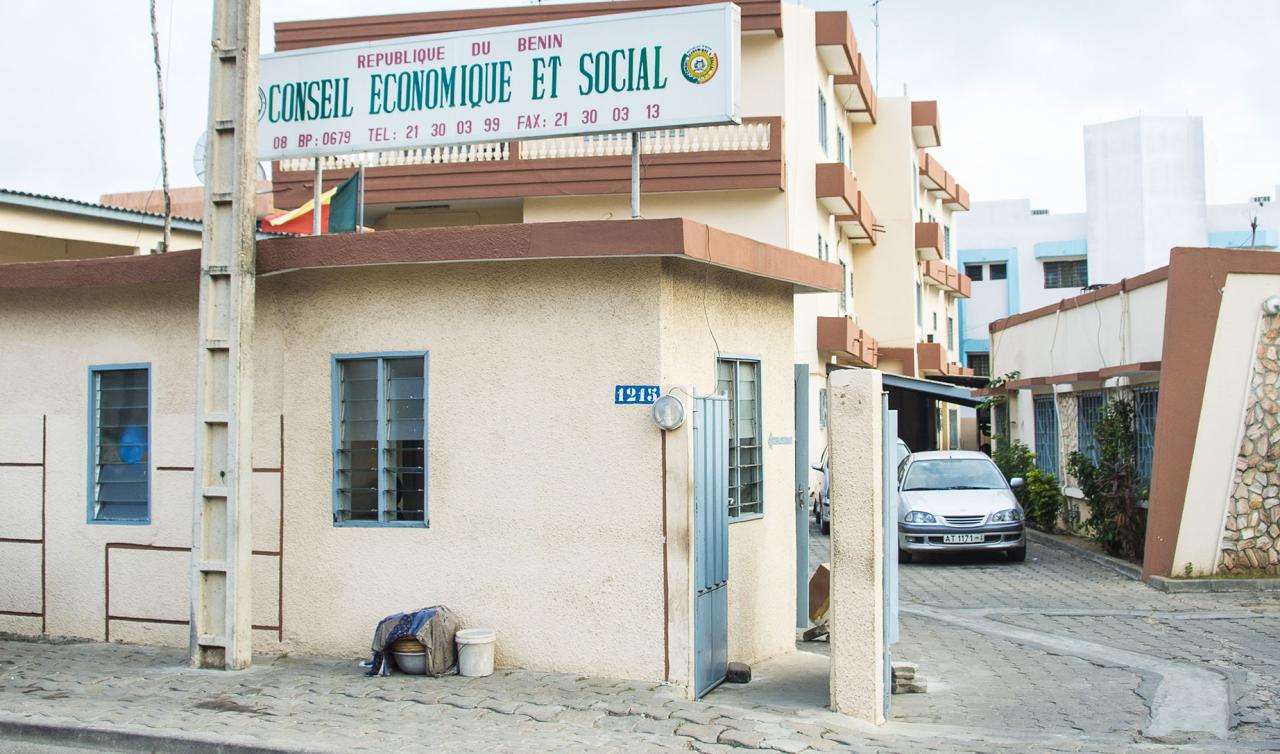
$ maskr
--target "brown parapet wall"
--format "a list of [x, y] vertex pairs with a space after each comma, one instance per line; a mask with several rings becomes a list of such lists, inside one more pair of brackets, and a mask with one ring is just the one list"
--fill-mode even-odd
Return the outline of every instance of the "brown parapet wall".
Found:
[[[1165, 266], [1141, 274], [1084, 294], [1064, 299], [1059, 302], [990, 322], [989, 332], [993, 333], [1061, 311], [1066, 311], [1077, 308], [1099, 300], [1118, 295], [1122, 292], [1130, 292], [1168, 279], [1170, 266]], [[1220, 249], [1207, 249], [1207, 251], [1223, 251]]]
[[1171, 575], [1180, 530], [1209, 367], [1219, 315], [1222, 292], [1229, 274], [1280, 274], [1280, 255], [1256, 251], [1207, 248], [1174, 248], [1169, 266], [1146, 275], [1162, 272], [1168, 278], [1161, 370], [1160, 399], [1157, 417], [1143, 575]]

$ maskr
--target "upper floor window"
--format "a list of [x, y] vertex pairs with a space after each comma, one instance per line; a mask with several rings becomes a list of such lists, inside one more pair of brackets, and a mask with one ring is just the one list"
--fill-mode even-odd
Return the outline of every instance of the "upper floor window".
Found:
[[728, 396], [729, 403], [729, 520], [758, 516], [763, 512], [762, 481], [762, 442], [760, 392], [760, 361], [745, 359], [719, 359], [717, 366], [717, 393]]
[[828, 154], [828, 123], [827, 104], [825, 95], [820, 88], [818, 94], [818, 141], [824, 152]]
[[989, 274], [990, 280], [1005, 280], [1007, 277], [1007, 263], [994, 263], [990, 265]]
[[916, 282], [916, 322], [918, 327], [923, 327], [923, 303], [922, 286], [920, 282]]
[[89, 442], [89, 522], [149, 523], [150, 463], [150, 374], [148, 365], [93, 366], [90, 370]]
[[841, 129], [837, 128], [837, 152], [842, 163], [847, 167], [851, 167], [848, 156], [846, 146], [844, 133]]
[[341, 525], [427, 525], [427, 458], [426, 454], [427, 398], [426, 353], [335, 356], [333, 423], [334, 524]]
[[967, 356], [967, 365], [974, 370], [975, 376], [990, 376], [990, 358], [988, 353], [969, 353]]
[[844, 260], [839, 261], [842, 273], [842, 282], [843, 288], [840, 300], [840, 309], [841, 313], [847, 313], [849, 310], [850, 286], [850, 278], [847, 266]]
[[1045, 289], [1062, 288], [1083, 288], [1088, 285], [1087, 260], [1083, 259], [1073, 260], [1047, 261], [1043, 262], [1044, 276], [1044, 285]]
[[964, 272], [972, 281], [977, 282], [984, 280], [984, 266], [981, 264], [966, 264], [964, 267]]
[[949, 262], [951, 259], [951, 235], [949, 226], [943, 225], [945, 258]]

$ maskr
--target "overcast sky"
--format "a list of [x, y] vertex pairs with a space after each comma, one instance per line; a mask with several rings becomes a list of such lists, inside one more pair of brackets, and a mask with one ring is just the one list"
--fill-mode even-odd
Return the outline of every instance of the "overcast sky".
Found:
[[[943, 142], [937, 156], [977, 200], [1030, 197], [1035, 205], [1059, 212], [1084, 209], [1083, 125], [1139, 115], [1203, 115], [1209, 202], [1235, 202], [1273, 192], [1280, 181], [1280, 102], [1276, 81], [1276, 41], [1280, 26], [1280, 0], [881, 0], [879, 94], [940, 100]], [[155, 89], [147, 0], [62, 0], [43, 2], [5, 1], [0, 62], [5, 117], [0, 122], [0, 187], [94, 200], [102, 193], [150, 189], [160, 184]], [[168, 77], [169, 161], [173, 186], [195, 185], [192, 151], [205, 122], [211, 1], [158, 0], [162, 56]], [[283, 20], [530, 3], [507, 0], [262, 0], [262, 52], [273, 50], [272, 23]], [[850, 10], [861, 50], [868, 61], [876, 59], [870, 0], [805, 0], [814, 7]]]

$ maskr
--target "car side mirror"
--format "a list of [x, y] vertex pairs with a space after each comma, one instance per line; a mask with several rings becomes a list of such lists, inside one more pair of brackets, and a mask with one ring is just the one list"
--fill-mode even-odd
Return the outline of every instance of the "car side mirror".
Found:
[[1021, 477], [1015, 477], [1010, 480], [1010, 487], [1014, 489], [1021, 488], [1025, 486], [1025, 480]]

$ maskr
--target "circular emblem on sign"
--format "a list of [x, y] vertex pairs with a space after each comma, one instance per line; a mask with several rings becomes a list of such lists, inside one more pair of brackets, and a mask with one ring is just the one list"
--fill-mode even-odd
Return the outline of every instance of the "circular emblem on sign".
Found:
[[707, 82], [714, 76], [718, 69], [718, 59], [715, 53], [708, 46], [700, 45], [688, 50], [682, 57], [681, 70], [682, 74], [690, 83], [703, 84]]
[[258, 120], [261, 121], [267, 110], [267, 98], [263, 89], [259, 86], [258, 91]]

